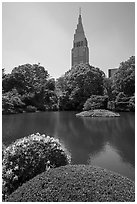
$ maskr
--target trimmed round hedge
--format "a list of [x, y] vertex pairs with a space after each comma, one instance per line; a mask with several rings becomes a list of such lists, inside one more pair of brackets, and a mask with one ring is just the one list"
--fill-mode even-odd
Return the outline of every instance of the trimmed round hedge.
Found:
[[31, 179], [37, 175], [50, 169], [51, 168], [60, 167], [58, 166], [63, 166], [70, 163], [70, 159], [71, 159], [69, 155], [58, 139], [55, 139], [52, 137], [47, 136], [37, 133], [17, 140], [12, 144], [7, 147], [4, 151], [3, 160], [2, 159], [3, 167], [2, 171], [3, 185], [2, 190], [3, 194], [3, 198], [5, 201], [6, 196], [10, 194], [14, 191], [20, 186], [27, 181]]
[[6, 201], [11, 202], [76, 202], [101, 202], [112, 201], [119, 202], [128, 201], [130, 202], [135, 201], [135, 187], [134, 182], [125, 177], [99, 167], [95, 167], [87, 165], [68, 165], [63, 167], [59, 167], [55, 169], [52, 169], [37, 176], [20, 187], [8, 197]]

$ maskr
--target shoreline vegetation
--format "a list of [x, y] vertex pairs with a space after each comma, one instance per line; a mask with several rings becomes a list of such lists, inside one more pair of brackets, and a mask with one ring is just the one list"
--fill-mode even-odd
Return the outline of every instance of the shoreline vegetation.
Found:
[[98, 109], [94, 110], [84, 111], [77, 114], [75, 115], [79, 117], [79, 116], [82, 117], [119, 117], [120, 115], [121, 114], [110, 111], [101, 109]]
[[25, 64], [14, 68], [10, 74], [6, 74], [4, 68], [2, 71], [2, 114], [11, 114], [28, 112], [47, 111], [85, 111], [95, 109], [105, 109], [118, 112], [124, 111], [135, 111], [135, 56], [131, 56], [127, 61], [121, 63], [117, 71], [111, 78], [107, 78], [104, 73], [100, 68], [91, 66], [91, 65], [82, 63], [74, 66], [69, 70], [62, 76], [57, 79], [51, 78], [47, 71], [40, 63], [31, 65], [32, 64]]

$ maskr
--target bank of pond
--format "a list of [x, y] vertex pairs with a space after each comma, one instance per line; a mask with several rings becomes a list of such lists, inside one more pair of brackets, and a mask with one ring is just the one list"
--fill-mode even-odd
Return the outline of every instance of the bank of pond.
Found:
[[95, 109], [97, 110], [92, 110], [80, 112], [81, 113], [76, 114], [76, 116], [87, 117], [119, 117], [120, 115], [121, 114], [110, 111], [101, 109]]
[[[80, 107], [78, 104], [74, 106], [74, 102], [70, 101], [69, 100], [66, 96], [62, 95], [55, 101], [54, 102], [56, 103], [50, 103], [46, 105], [44, 104], [31, 105], [27, 105], [27, 103], [22, 102], [22, 101], [19, 97], [15, 96], [9, 96], [12, 98], [9, 98], [5, 95], [3, 95], [2, 104], [2, 114], [13, 114], [29, 112], [48, 111], [77, 111], [81, 112], [83, 109], [83, 111], [87, 111], [97, 109], [103, 109], [111, 111], [120, 112], [135, 112], [135, 96], [130, 97], [126, 97], [124, 93], [120, 92], [117, 97], [115, 101], [110, 101], [108, 97], [109, 96], [93, 95], [84, 102], [82, 102]], [[37, 102], [34, 99], [35, 103]]]

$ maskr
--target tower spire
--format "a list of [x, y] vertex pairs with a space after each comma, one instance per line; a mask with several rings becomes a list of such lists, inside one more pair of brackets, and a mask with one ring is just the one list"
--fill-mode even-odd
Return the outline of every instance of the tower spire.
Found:
[[81, 8], [80, 6], [79, 8], [79, 14], [77, 27], [75, 31], [73, 43], [72, 54], [72, 66], [76, 64], [85, 63], [89, 63], [89, 52], [87, 39], [86, 39], [82, 23]]
[[79, 15], [81, 15], [81, 7], [79, 7]]
[[81, 7], [79, 7], [79, 15], [78, 20], [78, 24], [82, 24], [82, 22], [81, 11]]

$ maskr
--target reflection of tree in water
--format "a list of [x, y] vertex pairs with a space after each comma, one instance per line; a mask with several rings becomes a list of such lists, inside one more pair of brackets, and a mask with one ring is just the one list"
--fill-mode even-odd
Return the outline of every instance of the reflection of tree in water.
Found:
[[118, 153], [121, 157], [124, 162], [128, 162], [129, 163], [133, 166], [135, 166], [135, 123], [134, 114], [130, 113], [121, 113], [121, 117], [119, 118], [82, 118], [83, 122], [84, 120], [85, 127], [89, 129], [93, 134], [97, 132], [98, 132], [98, 134], [103, 136], [105, 141], [109, 142], [117, 151]]
[[123, 161], [126, 162], [130, 163], [134, 168], [135, 164], [135, 118], [134, 114], [130, 114], [131, 113], [127, 114], [121, 114], [121, 119], [120, 121], [116, 123], [117, 127], [116, 131], [114, 131], [114, 134], [113, 134], [111, 139], [110, 142], [111, 145], [116, 148]]
[[87, 161], [89, 157], [89, 155], [93, 154], [97, 154], [98, 152], [102, 151], [103, 148], [105, 143], [104, 138], [104, 137], [96, 132], [94, 132], [94, 134], [87, 128], [85, 128], [85, 126], [84, 121], [80, 119], [75, 117], [75, 113], [73, 117], [71, 112], [66, 113], [65, 111], [64, 115], [62, 111], [62, 113], [58, 115], [58, 120], [56, 128], [56, 131], [59, 137], [60, 138], [71, 153], [72, 155], [72, 163], [87, 163]]
[[126, 113], [121, 113], [121, 118], [81, 118], [75, 117], [75, 113], [71, 112], [40, 112], [38, 113], [32, 113], [13, 115], [7, 116], [3, 116], [3, 143], [10, 144], [13, 140], [14, 142], [17, 138], [21, 138], [30, 134], [38, 132], [42, 134], [46, 134], [51, 136], [58, 137], [65, 146], [72, 154], [72, 162], [76, 164], [81, 163], [86, 164], [89, 158], [89, 156], [94, 155], [99, 153], [103, 150], [106, 143], [109, 143], [118, 153], [121, 156], [122, 160], [127, 162], [134, 166], [135, 160], [135, 123], [134, 114]]
[[11, 116], [6, 117], [8, 116], [3, 116], [2, 121], [2, 142], [6, 145], [7, 145], [16, 140], [16, 133], [20, 133], [20, 130], [25, 127], [22, 126], [21, 120], [16, 120], [16, 119], [15, 115], [9, 115]]

